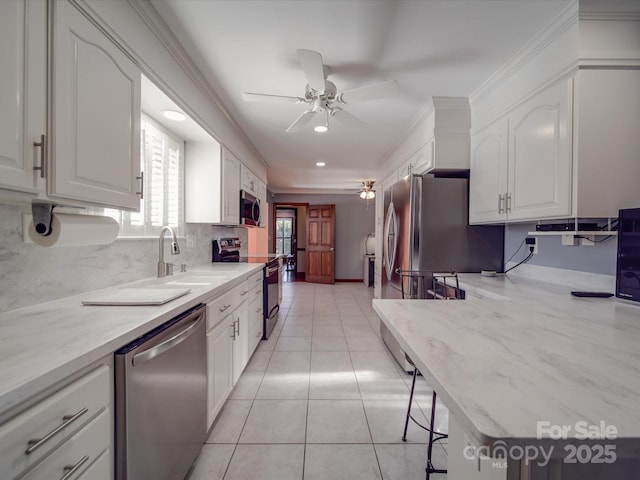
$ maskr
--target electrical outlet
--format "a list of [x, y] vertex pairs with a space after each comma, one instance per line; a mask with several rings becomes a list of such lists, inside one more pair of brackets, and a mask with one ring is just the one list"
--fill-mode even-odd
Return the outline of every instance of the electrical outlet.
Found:
[[531, 252], [531, 248], [533, 248], [532, 252], [534, 255], [538, 253], [538, 245], [537, 238], [535, 237], [527, 237], [525, 240], [525, 244], [529, 247], [529, 251]]

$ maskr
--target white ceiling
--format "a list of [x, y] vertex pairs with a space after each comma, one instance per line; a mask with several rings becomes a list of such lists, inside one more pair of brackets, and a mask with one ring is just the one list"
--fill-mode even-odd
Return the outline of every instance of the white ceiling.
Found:
[[[227, 110], [240, 126], [268, 165], [268, 185], [273, 192], [356, 189], [364, 179], [375, 178], [376, 168], [403, 135], [420, 116], [432, 96], [469, 96], [571, 2], [567, 0], [151, 0], [153, 5], [207, 78]], [[286, 128], [305, 110], [306, 105], [244, 102], [241, 93], [250, 92], [303, 97], [307, 80], [297, 60], [296, 49], [319, 51], [332, 72], [328, 77], [340, 91], [393, 79], [398, 81], [401, 93], [396, 97], [343, 106], [345, 110], [366, 122], [365, 128], [352, 128], [331, 119], [329, 133], [315, 134], [310, 123], [302, 132], [286, 133]], [[326, 161], [326, 168], [315, 167], [317, 161]]]

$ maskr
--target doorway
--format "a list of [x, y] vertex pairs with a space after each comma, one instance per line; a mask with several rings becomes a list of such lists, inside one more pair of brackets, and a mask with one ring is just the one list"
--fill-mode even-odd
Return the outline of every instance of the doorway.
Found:
[[308, 204], [304, 203], [274, 203], [273, 228], [273, 251], [284, 256], [283, 275], [283, 281], [287, 282], [296, 281], [304, 281], [306, 270], [305, 266], [306, 222], [306, 213]]

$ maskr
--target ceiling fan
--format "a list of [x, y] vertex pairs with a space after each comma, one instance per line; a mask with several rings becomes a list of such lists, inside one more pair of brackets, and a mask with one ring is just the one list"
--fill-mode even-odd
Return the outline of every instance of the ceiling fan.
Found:
[[304, 97], [278, 95], [243, 92], [243, 100], [251, 102], [265, 102], [307, 104], [307, 108], [285, 131], [290, 132], [300, 130], [317, 114], [325, 114], [325, 120], [324, 125], [317, 125], [314, 130], [318, 132], [328, 131], [329, 126], [329, 117], [334, 117], [347, 125], [360, 127], [366, 124], [362, 121], [339, 106], [368, 100], [393, 96], [398, 93], [398, 82], [393, 80], [339, 92], [335, 84], [325, 78], [331, 73], [330, 67], [324, 65], [321, 54], [312, 50], [298, 49], [297, 53], [300, 63], [308, 82], [305, 89]]

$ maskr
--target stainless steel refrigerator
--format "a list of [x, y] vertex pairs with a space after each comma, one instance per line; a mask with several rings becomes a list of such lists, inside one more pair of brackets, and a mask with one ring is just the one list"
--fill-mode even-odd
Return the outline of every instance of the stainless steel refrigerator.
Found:
[[[431, 274], [454, 270], [459, 273], [486, 270], [503, 271], [504, 226], [468, 226], [468, 180], [464, 178], [439, 178], [428, 176], [411, 175], [396, 183], [384, 192], [384, 222], [381, 293], [383, 298], [416, 298], [428, 298], [431, 287]], [[413, 370], [406, 362], [399, 345], [381, 322], [382, 338], [401, 365], [408, 371]]]

